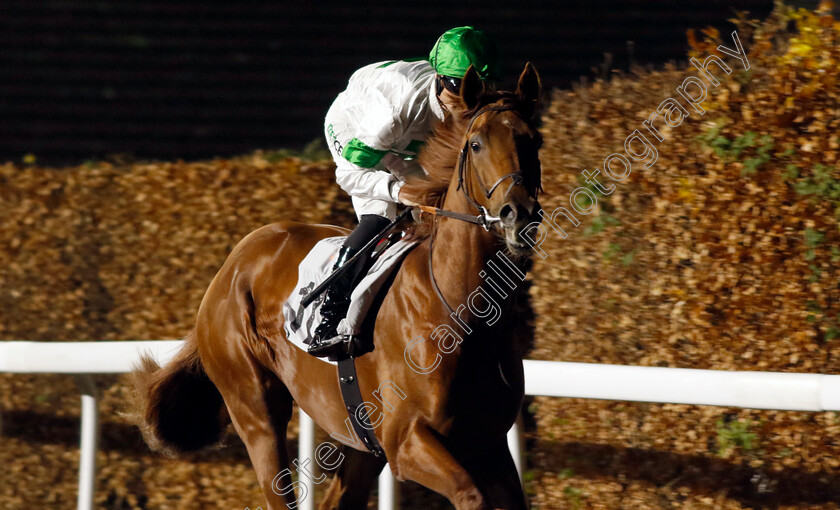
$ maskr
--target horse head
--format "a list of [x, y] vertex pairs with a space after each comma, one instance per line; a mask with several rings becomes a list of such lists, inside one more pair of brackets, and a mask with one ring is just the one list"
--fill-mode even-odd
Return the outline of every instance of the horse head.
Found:
[[538, 153], [542, 140], [533, 120], [541, 88], [539, 75], [533, 65], [527, 63], [519, 79], [515, 92], [487, 92], [474, 69], [469, 68], [462, 82], [460, 96], [468, 122], [457, 170], [458, 186], [475, 208], [485, 213], [493, 230], [503, 237], [508, 249], [515, 254], [524, 255], [530, 247], [521, 238], [522, 231], [534, 221], [540, 221], [538, 195], [541, 190], [541, 170]]

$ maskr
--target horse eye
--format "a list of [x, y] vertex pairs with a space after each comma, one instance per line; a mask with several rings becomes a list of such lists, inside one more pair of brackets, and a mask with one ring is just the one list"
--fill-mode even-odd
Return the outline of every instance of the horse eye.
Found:
[[481, 145], [477, 142], [472, 142], [470, 145], [471, 148], [473, 152], [479, 152], [481, 149]]

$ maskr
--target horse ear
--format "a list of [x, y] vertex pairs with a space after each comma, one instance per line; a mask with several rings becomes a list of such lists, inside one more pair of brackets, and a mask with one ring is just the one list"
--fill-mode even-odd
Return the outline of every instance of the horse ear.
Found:
[[484, 93], [484, 85], [477, 73], [472, 65], [470, 65], [463, 78], [461, 83], [460, 94], [461, 101], [468, 110], [472, 109], [478, 104], [480, 96]]
[[520, 77], [517, 86], [516, 93], [524, 103], [533, 105], [532, 111], [535, 110], [539, 99], [541, 88], [541, 81], [538, 73], [535, 67], [528, 61]]

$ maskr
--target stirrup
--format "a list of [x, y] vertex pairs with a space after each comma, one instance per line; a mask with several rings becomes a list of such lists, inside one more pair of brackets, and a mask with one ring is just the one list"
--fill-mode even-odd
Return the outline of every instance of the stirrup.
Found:
[[317, 340], [317, 339], [310, 344], [307, 350], [308, 353], [316, 357], [329, 357], [331, 361], [335, 361], [338, 356], [342, 354], [346, 354], [346, 346], [352, 337], [348, 335], [342, 335], [338, 334], [332, 337], [322, 340]]

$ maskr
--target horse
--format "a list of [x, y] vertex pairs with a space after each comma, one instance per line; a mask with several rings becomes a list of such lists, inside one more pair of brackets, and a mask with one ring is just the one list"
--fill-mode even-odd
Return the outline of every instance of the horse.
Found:
[[[340, 391], [335, 367], [304, 352], [285, 339], [282, 307], [298, 280], [297, 266], [319, 240], [348, 233], [336, 226], [280, 222], [261, 227], [244, 237], [233, 249], [202, 298], [195, 324], [177, 355], [162, 367], [147, 354], [132, 371], [134, 418], [150, 448], [174, 455], [197, 451], [216, 444], [231, 421], [246, 447], [269, 510], [296, 507], [295, 487], [302, 485], [292, 478], [286, 435], [294, 401], [333, 438], [343, 438], [341, 448], [320, 446], [315, 459], [323, 468], [336, 469], [321, 509], [364, 509], [377, 476], [387, 461], [396, 480], [412, 480], [446, 497], [457, 510], [499, 509], [524, 510], [527, 502], [505, 437], [521, 409], [525, 390], [522, 355], [511, 334], [518, 320], [510, 304], [530, 262], [530, 245], [522, 239], [530, 228], [540, 227], [541, 170], [537, 153], [542, 140], [534, 122], [541, 85], [537, 70], [529, 62], [521, 73], [515, 92], [488, 91], [472, 67], [463, 78], [459, 106], [432, 134], [419, 158], [428, 176], [405, 185], [404, 192], [419, 203], [434, 204], [437, 214], [421, 214], [414, 232], [420, 242], [405, 256], [376, 311], [372, 334], [374, 350], [354, 360], [367, 414], [366, 428], [372, 429], [385, 455], [376, 457], [355, 439]], [[295, 459], [297, 471], [312, 469], [308, 459]]]

